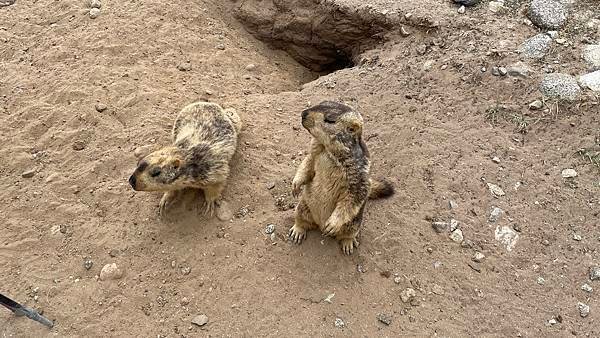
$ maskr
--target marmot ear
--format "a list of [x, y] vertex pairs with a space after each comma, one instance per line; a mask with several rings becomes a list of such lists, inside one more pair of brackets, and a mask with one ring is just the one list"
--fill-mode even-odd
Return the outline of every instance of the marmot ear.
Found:
[[172, 166], [177, 169], [178, 168], [181, 166], [182, 162], [181, 160], [176, 158], [177, 159], [172, 160]]

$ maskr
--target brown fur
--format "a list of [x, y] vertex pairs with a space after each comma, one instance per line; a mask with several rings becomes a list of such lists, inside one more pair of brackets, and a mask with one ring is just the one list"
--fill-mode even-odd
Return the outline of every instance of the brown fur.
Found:
[[203, 190], [206, 202], [205, 213], [213, 214], [229, 175], [229, 163], [237, 148], [238, 140], [238, 135], [242, 127], [241, 119], [233, 109], [223, 109], [216, 103], [198, 102], [189, 105], [182, 109], [175, 122], [172, 132], [173, 145], [163, 148], [148, 155], [138, 162], [138, 166], [129, 179], [132, 189], [140, 191], [160, 191], [165, 192], [160, 202], [159, 211], [161, 215], [165, 213], [166, 208], [176, 200], [181, 190], [188, 188], [194, 188]]
[[309, 155], [301, 163], [293, 180], [292, 191], [295, 196], [299, 195], [302, 187], [304, 186], [296, 212], [295, 223], [288, 234], [293, 242], [300, 243], [305, 238], [307, 230], [319, 228], [324, 234], [334, 237], [340, 241], [344, 253], [351, 254], [358, 243], [357, 237], [359, 233], [366, 202], [370, 198], [390, 197], [394, 191], [389, 181], [370, 179], [370, 154], [362, 138], [363, 119], [360, 114], [349, 107], [338, 103], [326, 101], [302, 112], [302, 125], [313, 136]]

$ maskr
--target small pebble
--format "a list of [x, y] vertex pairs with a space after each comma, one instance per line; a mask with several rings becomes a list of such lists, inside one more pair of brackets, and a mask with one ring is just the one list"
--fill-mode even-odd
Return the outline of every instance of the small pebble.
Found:
[[209, 320], [207, 316], [203, 314], [202, 314], [195, 316], [191, 321], [192, 324], [196, 325], [201, 327], [207, 324]]
[[35, 169], [32, 169], [24, 171], [21, 175], [23, 178], [32, 178], [35, 174]]
[[101, 7], [101, 1], [99, 0], [91, 0], [90, 3], [90, 7], [92, 8], [96, 8], [100, 9]]
[[580, 241], [582, 240], [582, 236], [576, 233], [573, 234], [573, 239], [576, 241]]
[[473, 261], [479, 263], [480, 263], [485, 259], [485, 255], [483, 253], [479, 252], [475, 252], [472, 258]]
[[500, 219], [504, 212], [502, 209], [494, 206], [491, 211], [488, 220], [489, 222], [494, 223], [498, 221]]
[[529, 109], [532, 110], [538, 110], [542, 109], [544, 105], [542, 101], [540, 100], [535, 100], [529, 104]]
[[110, 264], [106, 264], [102, 269], [99, 276], [100, 280], [104, 281], [107, 280], [112, 280], [122, 278], [123, 274], [122, 270], [114, 263]]
[[500, 76], [499, 68], [495, 66], [493, 67], [492, 68], [492, 75], [496, 76]]
[[191, 272], [191, 268], [189, 267], [183, 267], [181, 270], [182, 274], [185, 275], [189, 275]]
[[256, 65], [252, 64], [249, 64], [244, 68], [248, 71], [252, 71], [256, 69]]
[[85, 149], [86, 147], [86, 143], [80, 140], [76, 140], [72, 145], [72, 149], [76, 151], [80, 151]]
[[432, 222], [432, 226], [434, 230], [438, 233], [441, 233], [447, 230], [449, 226], [449, 224], [445, 222]]
[[588, 284], [586, 283], [581, 286], [581, 289], [586, 292], [591, 293], [593, 292], [593, 288]]
[[449, 200], [449, 203], [448, 204], [450, 209], [456, 209], [458, 208], [458, 204], [453, 200]]
[[590, 308], [589, 305], [579, 302], [578, 302], [577, 306], [581, 317], [584, 318], [588, 316], [590, 312]]
[[506, 76], [508, 73], [508, 72], [507, 68], [503, 67], [499, 67], [498, 70], [500, 75], [502, 76]]
[[105, 104], [100, 103], [96, 103], [98, 104], [95, 104], [95, 110], [99, 112], [103, 112], [104, 111], [108, 108]]
[[377, 314], [377, 320], [382, 323], [389, 326], [392, 322], [392, 320], [391, 316], [381, 313], [379, 314]]
[[471, 249], [469, 248], [474, 248], [475, 244], [471, 240], [467, 239], [464, 239], [461, 243], [461, 247]]
[[488, 188], [493, 197], [497, 197], [504, 196], [505, 194], [505, 193], [500, 187], [496, 185], [491, 183], [487, 183]]
[[600, 266], [589, 267], [589, 276], [590, 280], [600, 280]]
[[536, 279], [537, 284], [542, 285], [546, 284], [545, 283], [545, 279], [542, 277], [541, 276], [537, 277], [537, 281]]
[[100, 12], [101, 12], [99, 8], [91, 8], [89, 12], [89, 16], [92, 20], [93, 19], [97, 18], [100, 14]]
[[271, 182], [267, 184], [267, 189], [270, 190], [274, 189], [276, 185], [275, 182]]
[[449, 225], [450, 223], [450, 230], [451, 232], [456, 230], [459, 226], [459, 222], [457, 220], [453, 219], [451, 219]]
[[216, 44], [216, 49], [221, 50], [225, 50], [225, 45], [223, 44], [218, 44], [217, 46]]
[[571, 168], [562, 170], [561, 175], [564, 178], [572, 178], [577, 176], [579, 174], [573, 169], [569, 169]]
[[498, 164], [499, 164], [501, 160], [500, 159], [499, 157], [495, 156], [492, 158], [492, 161]]
[[450, 239], [456, 242], [461, 243], [463, 240], [464, 239], [463, 234], [461, 229], [455, 229], [450, 235]]
[[93, 265], [93, 261], [88, 257], [87, 256], [84, 260], [84, 261], [83, 265], [86, 270], [90, 270], [91, 269]]
[[466, 9], [464, 5], [462, 6], [460, 6], [457, 11], [460, 14], [464, 14], [466, 11]]
[[402, 278], [398, 276], [399, 277], [395, 277], [394, 279], [394, 283], [396, 284], [400, 284], [402, 282]]
[[178, 63], [177, 68], [178, 70], [183, 72], [188, 71], [190, 71], [192, 68], [192, 66], [190, 62], [183, 62], [179, 64]]
[[274, 233], [275, 229], [275, 224], [268, 224], [265, 229], [265, 233], [267, 234], [271, 234]]
[[182, 306], [185, 306], [189, 305], [190, 302], [188, 298], [187, 297], [183, 297], [180, 302]]
[[345, 325], [344, 321], [340, 318], [336, 318], [334, 324], [336, 328], [344, 328], [345, 326]]
[[406, 288], [406, 289], [402, 291], [400, 296], [402, 301], [402, 302], [407, 303], [411, 301], [415, 296], [416, 298], [416, 292], [414, 289], [410, 288]]

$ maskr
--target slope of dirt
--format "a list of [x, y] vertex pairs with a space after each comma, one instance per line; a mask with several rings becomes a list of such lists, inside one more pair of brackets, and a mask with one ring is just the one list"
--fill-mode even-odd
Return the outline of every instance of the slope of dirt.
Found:
[[[6, 221], [0, 239], [1, 292], [40, 310], [57, 324], [52, 330], [1, 311], [0, 330], [3, 336], [451, 336], [599, 336], [598, 282], [588, 280], [588, 268], [600, 265], [598, 216], [600, 189], [600, 169], [575, 154], [578, 149], [599, 147], [598, 98], [588, 92], [574, 104], [548, 102], [549, 110], [530, 111], [527, 104], [541, 97], [537, 88], [544, 64], [552, 64], [556, 71], [576, 73], [582, 65], [570, 48], [557, 47], [541, 62], [530, 64], [534, 71], [528, 78], [492, 76], [491, 66], [510, 66], [520, 60], [513, 50], [536, 31], [516, 13], [496, 16], [483, 5], [460, 17], [451, 2], [428, 0], [416, 9], [406, 2], [370, 1], [372, 10], [398, 14], [381, 41], [363, 54], [353, 55], [356, 66], [318, 77], [285, 54], [252, 37], [232, 15], [242, 5], [251, 7], [267, 1], [235, 3], [174, 1], [167, 4], [148, 2], [104, 2], [99, 18], [89, 19], [84, 2], [19, 2], [1, 9], [0, 115], [1, 155], [5, 162], [0, 171], [0, 217]], [[369, 202], [360, 247], [352, 257], [343, 256], [336, 242], [313, 231], [300, 247], [285, 241], [293, 220], [288, 187], [310, 139], [299, 123], [301, 110], [324, 99], [344, 101], [362, 112], [366, 122], [365, 135], [372, 154], [374, 175], [389, 177], [398, 191], [390, 200]], [[133, 192], [126, 182], [137, 161], [135, 155], [168, 144], [171, 123], [180, 107], [199, 98], [236, 108], [246, 124], [224, 196], [236, 216], [228, 223], [198, 216], [198, 199], [192, 194], [163, 221], [157, 215], [159, 194]], [[432, 230], [431, 220], [448, 221], [455, 218], [467, 241], [462, 245]], [[497, 228], [517, 229], [519, 238], [511, 252], [494, 237]], [[113, 281], [97, 280], [103, 265], [115, 262], [124, 270], [123, 278]], [[435, 23], [435, 29], [419, 22], [405, 22], [404, 9]], [[196, 314], [206, 314], [210, 322], [201, 328], [189, 323]], [[506, 195], [496, 198], [489, 193], [487, 182], [501, 186]], [[591, 306], [590, 314], [582, 319], [577, 308], [578, 301]], [[565, 180], [560, 174], [564, 168], [575, 168], [579, 176]], [[494, 205], [505, 211], [497, 222], [488, 219]], [[417, 295], [405, 303], [400, 295], [410, 287]], [[476, 250], [486, 256], [481, 264], [471, 261]], [[363, 7], [351, 1], [332, 1], [336, 5]], [[400, 24], [411, 31], [408, 37], [397, 34]], [[264, 233], [267, 224], [275, 224], [274, 237]], [[591, 294], [580, 289], [585, 282], [595, 288]], [[189, 61], [192, 69], [182, 72], [177, 67]], [[83, 268], [86, 256], [94, 262], [90, 270]], [[32, 178], [21, 177], [27, 170], [36, 170]], [[344, 321], [344, 327], [335, 327], [336, 318]], [[389, 326], [377, 318], [390, 317]]]

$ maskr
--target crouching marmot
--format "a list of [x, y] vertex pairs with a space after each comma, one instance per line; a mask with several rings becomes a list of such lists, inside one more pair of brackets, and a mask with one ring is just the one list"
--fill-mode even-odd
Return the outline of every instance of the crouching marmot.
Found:
[[215, 103], [199, 102], [188, 105], [182, 109], [174, 124], [172, 132], [173, 145], [151, 153], [139, 161], [136, 169], [129, 179], [130, 184], [135, 191], [163, 191], [164, 193], [159, 205], [159, 212], [162, 216], [168, 207], [176, 200], [181, 190], [185, 188], [195, 188], [203, 190], [206, 202], [205, 214], [213, 214], [229, 175], [230, 170], [229, 163], [235, 153], [238, 142], [238, 135], [242, 127], [241, 121], [234, 109], [223, 109]]
[[326, 235], [334, 237], [339, 240], [344, 253], [351, 254], [358, 245], [357, 237], [359, 233], [366, 202], [369, 198], [380, 198], [392, 196], [395, 190], [389, 181], [370, 179], [370, 166], [369, 153], [362, 137], [363, 119], [358, 112], [343, 104], [326, 101], [302, 111], [302, 125], [312, 136], [310, 153], [300, 165], [292, 182], [292, 194], [299, 196], [302, 186], [305, 186], [296, 209], [295, 223], [289, 232], [290, 239], [299, 245], [305, 237], [307, 230], [318, 228]]

